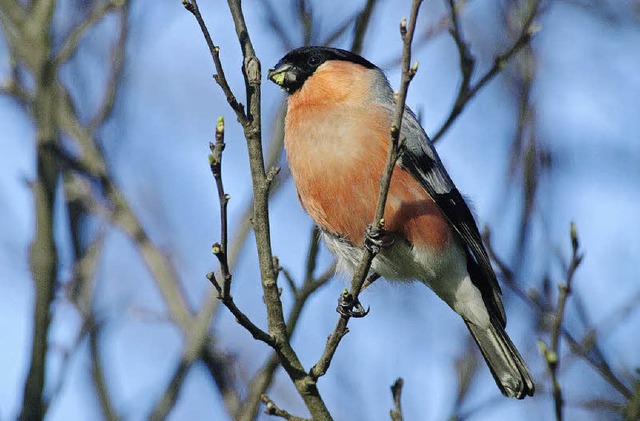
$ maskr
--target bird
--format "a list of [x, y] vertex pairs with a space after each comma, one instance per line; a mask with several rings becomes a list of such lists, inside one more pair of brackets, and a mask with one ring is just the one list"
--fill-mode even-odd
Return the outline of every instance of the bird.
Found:
[[[381, 178], [386, 163], [395, 106], [394, 93], [383, 71], [365, 58], [345, 50], [327, 47], [308, 46], [291, 50], [267, 73], [268, 79], [281, 87], [287, 94], [284, 141], [288, 163], [300, 203], [319, 228], [324, 242], [344, 269], [353, 273], [365, 250], [365, 231], [374, 218]], [[478, 346], [502, 395], [519, 399], [534, 395], [535, 386], [526, 363], [505, 331], [506, 317], [501, 297], [501, 290], [471, 210], [451, 179], [428, 136], [412, 111], [406, 106], [400, 130], [402, 146], [390, 184], [384, 215], [384, 231], [378, 253], [372, 261], [371, 270], [376, 274], [393, 281], [417, 281], [429, 287], [452, 309], [461, 316]]]

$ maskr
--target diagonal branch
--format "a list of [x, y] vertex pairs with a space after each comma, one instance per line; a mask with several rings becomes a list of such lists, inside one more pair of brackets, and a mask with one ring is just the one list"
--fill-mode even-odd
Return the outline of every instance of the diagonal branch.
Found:
[[187, 10], [194, 15], [200, 27], [208, 47], [217, 73], [213, 76], [215, 80], [221, 88], [226, 97], [229, 104], [236, 114], [239, 122], [243, 125], [247, 123], [247, 116], [245, 113], [243, 105], [238, 102], [229, 85], [226, 78], [219, 55], [220, 49], [213, 42], [207, 27], [202, 17], [196, 0], [183, 0], [183, 4], [186, 9]]
[[289, 421], [313, 421], [311, 420], [295, 416], [284, 410], [278, 407], [272, 399], [267, 396], [264, 393], [261, 397], [261, 401], [265, 404], [265, 413], [269, 415], [275, 416]]
[[103, 0], [95, 4], [84, 19], [84, 20], [74, 27], [74, 28], [63, 43], [60, 50], [54, 59], [54, 66], [59, 67], [65, 63], [71, 56], [77, 52], [79, 42], [87, 31], [106, 16], [110, 12], [117, 9], [117, 6], [113, 0]]
[[377, 3], [377, 0], [367, 0], [367, 1], [362, 10], [357, 17], [354, 29], [354, 36], [350, 50], [356, 54], [360, 54], [362, 50], [363, 46], [364, 38], [370, 22], [375, 7]]
[[505, 52], [495, 58], [492, 67], [474, 84], [470, 83], [473, 71], [474, 61], [467, 45], [462, 36], [458, 21], [457, 9], [452, 0], [449, 0], [453, 27], [451, 32], [459, 52], [463, 77], [455, 102], [449, 115], [442, 126], [431, 139], [433, 143], [437, 142], [457, 119], [464, 109], [480, 90], [485, 86], [499, 73], [503, 70], [510, 59], [526, 45], [530, 42], [532, 35], [538, 30], [533, 22], [537, 15], [541, 0], [530, 0], [530, 11], [526, 16], [525, 21], [518, 37], [512, 46]]
[[93, 380], [105, 421], [119, 421], [120, 419], [113, 402], [109, 393], [104, 371], [99, 350], [99, 339], [102, 327], [92, 316], [87, 322], [89, 326], [89, 341], [91, 360], [91, 370]]
[[82, 151], [82, 156], [77, 159], [80, 167], [86, 169], [90, 175], [99, 181], [107, 198], [112, 205], [112, 218], [136, 245], [148, 269], [152, 275], [162, 294], [172, 317], [185, 333], [189, 329], [193, 318], [180, 284], [176, 270], [168, 257], [153, 244], [135, 213], [130, 206], [123, 193], [115, 184], [112, 176], [108, 173], [107, 165], [101, 150], [97, 146], [94, 131], [79, 122], [74, 107], [68, 94], [63, 86], [58, 85], [62, 98], [57, 107], [57, 115], [59, 127], [75, 138]]
[[126, 46], [129, 35], [129, 21], [128, 23], [130, 2], [124, 2], [119, 11], [119, 31], [118, 38], [112, 49], [110, 61], [111, 65], [104, 94], [97, 111], [89, 123], [89, 127], [95, 130], [99, 127], [110, 117], [115, 105], [116, 94], [120, 85], [119, 83], [125, 67], [125, 58]]

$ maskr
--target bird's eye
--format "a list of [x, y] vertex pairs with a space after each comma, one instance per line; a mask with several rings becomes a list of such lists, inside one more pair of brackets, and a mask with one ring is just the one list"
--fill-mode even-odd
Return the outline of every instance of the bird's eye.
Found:
[[307, 63], [311, 66], [317, 66], [319, 63], [320, 65], [320, 57], [317, 55], [313, 55], [308, 59]]

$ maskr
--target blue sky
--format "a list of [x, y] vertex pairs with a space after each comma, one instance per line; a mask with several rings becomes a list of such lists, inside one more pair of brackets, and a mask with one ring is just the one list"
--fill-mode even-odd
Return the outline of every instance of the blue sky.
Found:
[[[519, 274], [526, 289], [540, 287], [541, 276], [548, 275], [554, 284], [564, 279], [558, 257], [569, 257], [568, 227], [571, 220], [578, 226], [585, 259], [575, 279], [575, 293], [585, 306], [592, 327], [603, 329], [599, 340], [615, 371], [629, 385], [640, 358], [634, 345], [640, 333], [640, 314], [633, 310], [640, 293], [637, 256], [640, 251], [640, 25], [630, 2], [615, 3], [608, 19], [568, 2], [557, 2], [546, 10], [533, 44], [537, 68], [532, 94], [537, 134], [552, 156], [553, 165], [542, 177], [525, 256]], [[250, 197], [245, 139], [219, 88], [213, 83], [211, 60], [196, 23], [177, 0], [152, 6], [147, 2], [135, 2], [124, 82], [114, 118], [101, 134], [115, 177], [154, 241], [174, 262], [192, 306], [197, 307], [212, 290], [203, 275], [217, 266], [209, 248], [219, 235], [216, 195], [207, 163], [208, 146], [219, 114], [227, 119], [224, 180], [232, 199], [229, 208], [232, 232]], [[459, 318], [422, 285], [380, 284], [363, 294], [363, 301], [373, 309], [368, 317], [350, 322], [350, 332], [339, 348], [331, 369], [318, 385], [336, 419], [386, 420], [392, 403], [389, 387], [399, 375], [405, 379], [403, 402], [407, 420], [448, 418], [457, 384], [454, 361], [464, 351], [468, 335]], [[118, 411], [127, 420], [144, 419], [180, 356], [181, 336], [167, 320], [162, 300], [131, 242], [117, 230], [107, 229], [105, 250], [99, 262], [95, 308], [106, 323], [101, 342], [108, 383]], [[4, 345], [0, 349], [0, 419], [13, 419], [19, 410], [29, 353], [33, 291], [28, 262], [28, 247], [34, 231], [33, 207], [28, 182], [34, 178], [34, 131], [28, 118], [7, 97], [0, 97], [0, 196], [4, 217], [0, 219], [0, 324]], [[518, 184], [505, 182], [516, 118], [512, 79], [500, 75], [471, 102], [468, 108], [438, 144], [438, 151], [459, 189], [474, 201], [480, 224], [491, 226], [496, 250], [509, 261], [515, 254], [516, 231], [522, 200]], [[411, 85], [408, 105], [422, 111], [424, 128], [432, 135], [448, 115], [460, 79], [454, 42], [445, 32], [414, 52], [421, 69]], [[294, 187], [289, 180], [271, 202], [273, 251], [296, 277], [302, 276], [311, 223], [298, 204]], [[487, 369], [482, 366], [465, 409], [479, 408], [473, 419], [549, 419], [552, 415], [552, 400], [543, 392], [524, 403], [501, 398]], [[310, 300], [292, 342], [306, 367], [313, 365], [336, 321], [335, 301], [346, 282], [337, 278]], [[99, 411], [91, 385], [88, 346], [84, 342], [73, 355], [60, 395], [50, 409], [49, 420], [94, 420]], [[100, 67], [109, 45], [104, 35], [114, 24], [108, 19], [89, 34], [75, 62], [63, 72], [85, 108], [90, 111], [104, 77]], [[462, 19], [463, 30], [476, 56], [479, 75], [509, 43], [501, 37], [499, 11], [493, 2], [469, 1]], [[409, 2], [384, 2], [376, 9], [362, 52], [371, 62], [384, 64], [400, 54], [397, 22], [409, 11]], [[581, 361], [568, 357], [561, 371], [571, 419], [598, 419], [603, 414], [580, 409], [581, 400], [597, 397], [621, 398]], [[248, 380], [269, 354], [267, 347], [254, 341], [223, 309], [212, 328], [222, 347], [237, 359], [240, 381]], [[170, 419], [226, 419], [217, 392], [200, 366], [191, 371]], [[532, 329], [530, 309], [505, 288], [510, 334], [528, 362], [541, 391], [550, 384], [535, 341], [542, 335]], [[202, 1], [202, 10], [222, 57], [233, 90], [242, 96], [241, 57], [226, 5]], [[265, 324], [253, 238], [249, 239], [234, 274], [234, 296], [240, 308], [261, 325]], [[55, 303], [48, 391], [58, 382], [61, 355], [72, 347], [81, 319], [61, 293]], [[261, 10], [245, 2], [247, 23], [264, 71], [286, 53], [266, 26]], [[286, 376], [280, 371], [269, 396], [292, 413], [305, 415], [305, 409]], [[320, 31], [329, 31], [338, 16], [350, 16], [358, 7], [348, 2], [318, 2], [314, 9], [321, 20]], [[264, 142], [274, 130], [272, 122], [285, 96], [275, 85], [263, 84]], [[57, 219], [63, 278], [71, 274], [66, 216], [59, 210]], [[444, 2], [428, 1], [423, 6], [418, 31], [436, 23], [445, 11]], [[585, 330], [571, 301], [565, 325], [579, 337]], [[0, 78], [8, 73], [7, 49], [3, 39], [0, 43]], [[397, 67], [385, 69], [393, 86], [400, 82]], [[332, 263], [327, 250], [321, 250], [321, 269]], [[343, 36], [334, 46], [347, 47], [351, 38]], [[292, 21], [288, 8], [282, 7], [283, 21]], [[289, 33], [301, 43], [293, 25]], [[57, 16], [62, 25], [66, 15], [61, 12]]]

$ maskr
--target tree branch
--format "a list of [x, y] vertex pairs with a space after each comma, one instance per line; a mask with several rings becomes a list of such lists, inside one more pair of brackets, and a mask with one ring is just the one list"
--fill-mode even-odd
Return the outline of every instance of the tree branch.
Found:
[[45, 382], [48, 347], [48, 335], [51, 318], [51, 306], [55, 297], [55, 290], [58, 280], [58, 253], [54, 231], [54, 210], [56, 194], [60, 178], [59, 166], [52, 150], [57, 145], [59, 138], [55, 117], [57, 98], [55, 87], [56, 73], [49, 60], [51, 52], [48, 48], [50, 44], [50, 25], [54, 4], [41, 1], [41, 7], [30, 12], [29, 21], [43, 24], [33, 30], [32, 37], [36, 44], [31, 47], [42, 52], [31, 68], [35, 81], [35, 89], [32, 114], [36, 127], [36, 179], [33, 184], [33, 192], [35, 211], [35, 234], [30, 247], [30, 268], [35, 287], [35, 302], [33, 308], [33, 332], [31, 346], [31, 355], [28, 372], [24, 387], [21, 415], [21, 419], [44, 419], [46, 410], [46, 405], [43, 395]]
[[265, 404], [266, 408], [265, 413], [271, 415], [279, 417], [289, 421], [312, 421], [307, 419], [291, 415], [291, 414], [284, 410], [279, 408], [268, 396], [263, 394], [261, 397], [261, 401]]
[[[113, 111], [117, 91], [120, 84], [118, 83], [125, 68], [125, 60], [126, 46], [129, 35], [129, 22], [128, 22], [130, 2], [125, 0], [119, 10], [120, 14], [119, 31], [118, 39], [114, 45], [111, 54], [110, 62], [111, 64], [109, 76], [106, 84], [105, 93], [100, 104], [97, 111], [89, 123], [89, 127], [94, 130], [101, 126], [111, 115]], [[118, 0], [109, 0], [113, 2]]]
[[377, 3], [377, 0], [367, 0], [367, 1], [362, 10], [356, 18], [356, 22], [354, 28], [354, 36], [350, 50], [354, 53], [359, 54], [362, 52], [363, 45], [365, 36], [375, 7]]
[[91, 317], [87, 322], [89, 325], [89, 340], [91, 359], [91, 368], [92, 376], [102, 411], [105, 420], [110, 421], [119, 421], [120, 419], [114, 406], [108, 391], [109, 390], [104, 375], [104, 370], [102, 366], [99, 349], [99, 337], [101, 328], [97, 321]]
[[107, 14], [117, 8], [116, 4], [111, 0], [103, 0], [94, 5], [82, 22], [81, 22], [76, 26], [74, 28], [64, 41], [60, 50], [54, 59], [54, 66], [59, 67], [66, 62], [72, 55], [76, 53], [79, 43], [85, 33], [98, 22], [102, 20]]
[[191, 366], [192, 360], [181, 359], [176, 368], [169, 383], [161, 397], [157, 402], [152, 411], [148, 419], [151, 421], [161, 421], [166, 419], [177, 401], [178, 395], [188, 371]]
[[[316, 291], [327, 283], [333, 276], [335, 272], [335, 263], [325, 270], [319, 277], [315, 278], [313, 275], [315, 271], [317, 262], [317, 256], [319, 249], [318, 237], [319, 233], [317, 227], [314, 226], [311, 233], [308, 256], [305, 265], [305, 277], [302, 287], [295, 287], [294, 302], [287, 318], [287, 335], [291, 338], [294, 333], [302, 311], [307, 302], [309, 297]], [[279, 365], [278, 355], [274, 352], [252, 380], [249, 387], [249, 391], [245, 400], [241, 406], [241, 409], [235, 418], [238, 421], [250, 421], [255, 419], [262, 396], [271, 384], [276, 370]]]
[[219, 47], [214, 44], [204, 21], [202, 17], [196, 0], [182, 0], [183, 4], [186, 9], [194, 15], [200, 27], [208, 47], [215, 66], [216, 72], [214, 75], [214, 79], [221, 88], [226, 97], [229, 104], [236, 114], [239, 122], [244, 125], [248, 122], [243, 105], [237, 102], [236, 98], [228, 84], [222, 65], [219, 54]]
[[[572, 352], [582, 358], [598, 372], [604, 380], [608, 382], [611, 386], [627, 399], [631, 399], [632, 393], [628, 387], [618, 379], [602, 356], [595, 357], [588, 351], [592, 346], [586, 347], [579, 341], [565, 328], [561, 326], [561, 334], [569, 346]], [[504, 284], [511, 290], [537, 314], [541, 316], [545, 316], [549, 310], [541, 300], [535, 298], [538, 294], [529, 294], [517, 283], [513, 272], [502, 259], [498, 256], [493, 248], [489, 230], [485, 228], [483, 235], [483, 239], [490, 257], [496, 264], [500, 271], [504, 280]], [[589, 339], [589, 333], [587, 333], [587, 339]]]
[[582, 261], [584, 255], [579, 252], [579, 242], [575, 225], [572, 222], [570, 232], [571, 236], [572, 250], [572, 255], [569, 267], [567, 271], [566, 284], [561, 284], [558, 286], [559, 292], [556, 310], [551, 328], [551, 346], [549, 347], [542, 341], [538, 342], [550, 373], [552, 384], [552, 391], [554, 399], [554, 405], [556, 420], [563, 421], [563, 404], [564, 404], [562, 391], [558, 377], [558, 370], [560, 358], [560, 339], [565, 311], [566, 302], [571, 292], [573, 276], [576, 270]]
[[526, 16], [525, 22], [521, 31], [518, 37], [514, 43], [507, 51], [495, 58], [492, 66], [473, 86], [470, 82], [472, 76], [474, 65], [474, 61], [467, 45], [462, 36], [458, 21], [457, 6], [454, 5], [453, 0], [449, 0], [449, 5], [452, 17], [452, 28], [451, 32], [459, 52], [460, 61], [463, 80], [461, 84], [455, 101], [451, 111], [445, 122], [432, 138], [433, 143], [437, 142], [450, 127], [459, 116], [468, 104], [482, 88], [498, 74], [502, 71], [510, 59], [523, 47], [529, 43], [532, 35], [538, 30], [532, 22], [537, 16], [539, 5], [541, 0], [530, 0], [530, 11]]

